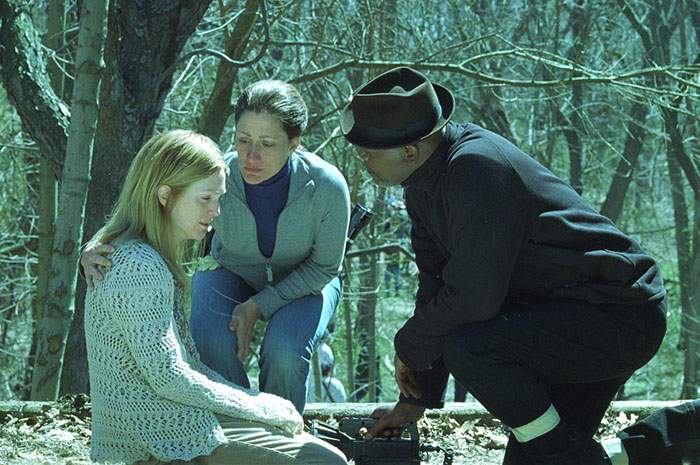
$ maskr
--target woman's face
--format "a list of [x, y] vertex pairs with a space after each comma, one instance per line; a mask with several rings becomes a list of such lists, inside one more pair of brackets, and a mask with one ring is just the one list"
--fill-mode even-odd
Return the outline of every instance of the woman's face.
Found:
[[286, 164], [289, 157], [299, 144], [300, 138], [296, 137], [290, 139], [285, 131], [279, 118], [266, 112], [244, 111], [236, 123], [235, 144], [239, 159], [240, 172], [244, 180], [250, 184], [258, 184], [269, 179], [279, 172], [282, 167]]
[[220, 198], [225, 192], [225, 172], [221, 169], [219, 172], [208, 177], [195, 182], [186, 187], [175, 200], [170, 213], [171, 223], [175, 240], [179, 242], [186, 240], [201, 240], [211, 228], [211, 221], [220, 214]]

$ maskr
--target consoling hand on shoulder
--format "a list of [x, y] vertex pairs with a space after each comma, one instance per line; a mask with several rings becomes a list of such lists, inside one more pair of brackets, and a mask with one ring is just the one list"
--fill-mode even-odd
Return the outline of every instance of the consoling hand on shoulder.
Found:
[[[88, 245], [81, 254], [80, 261], [88, 288], [93, 289], [95, 280], [100, 281], [104, 279], [104, 272], [111, 267], [113, 263], [106, 257], [116, 249], [111, 245], [98, 243], [93, 245]], [[100, 267], [104, 268], [101, 271]]]

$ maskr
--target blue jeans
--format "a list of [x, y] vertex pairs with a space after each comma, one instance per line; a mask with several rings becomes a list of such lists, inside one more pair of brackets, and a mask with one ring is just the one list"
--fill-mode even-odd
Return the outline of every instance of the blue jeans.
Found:
[[[314, 349], [325, 331], [339, 301], [341, 287], [339, 278], [335, 278], [322, 289], [322, 294], [304, 296], [280, 308], [267, 323], [261, 348], [259, 385], [261, 391], [278, 395], [291, 401], [299, 412], [303, 412], [306, 396], [306, 382]], [[192, 307], [190, 323], [190, 330], [196, 346], [204, 363], [230, 381], [246, 388], [250, 386], [244, 367], [237, 357], [237, 338], [235, 333], [229, 330], [231, 314], [235, 306], [257, 293], [238, 276], [225, 268], [219, 268], [212, 271], [197, 271], [192, 280]]]

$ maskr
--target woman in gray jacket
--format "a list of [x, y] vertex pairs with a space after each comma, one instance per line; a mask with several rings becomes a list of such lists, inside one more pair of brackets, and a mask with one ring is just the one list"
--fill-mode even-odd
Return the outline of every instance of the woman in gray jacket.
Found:
[[230, 173], [227, 183], [227, 193], [221, 204], [221, 214], [215, 221], [211, 252], [219, 267], [213, 270], [199, 271], [193, 276], [191, 331], [203, 361], [231, 381], [248, 388], [249, 382], [241, 361], [248, 358], [253, 326], [261, 318], [266, 324], [260, 355], [260, 390], [288, 398], [301, 413], [305, 405], [306, 385], [313, 350], [332, 317], [340, 297], [339, 272], [343, 255], [349, 218], [349, 192], [344, 178], [334, 166], [302, 148], [300, 142], [308, 117], [306, 105], [295, 88], [283, 81], [258, 81], [247, 88], [238, 99], [235, 110], [235, 150], [227, 161]]

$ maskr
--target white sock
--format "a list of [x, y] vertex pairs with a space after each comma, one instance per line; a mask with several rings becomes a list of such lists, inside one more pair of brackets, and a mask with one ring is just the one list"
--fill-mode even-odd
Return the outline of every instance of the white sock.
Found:
[[612, 465], [629, 465], [629, 458], [620, 438], [615, 437], [613, 438], [609, 438], [602, 441], [601, 445], [610, 459]]
[[550, 404], [550, 407], [540, 416], [534, 420], [524, 425], [517, 427], [511, 429], [517, 441], [521, 443], [527, 442], [543, 435], [553, 430], [560, 422], [560, 417], [554, 406]]

